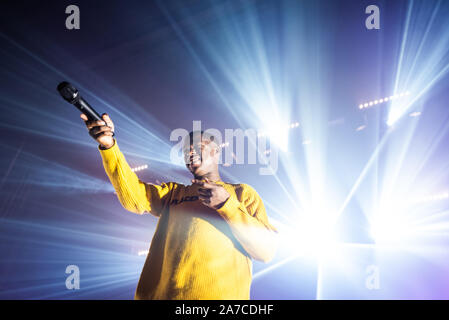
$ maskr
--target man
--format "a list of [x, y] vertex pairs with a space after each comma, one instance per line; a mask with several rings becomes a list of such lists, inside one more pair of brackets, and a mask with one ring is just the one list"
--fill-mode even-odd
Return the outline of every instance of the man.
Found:
[[114, 125], [107, 113], [102, 115], [103, 121], [89, 121], [83, 113], [81, 117], [85, 122], [90, 134], [99, 144], [99, 148], [105, 170], [117, 193], [119, 201], [126, 210], [140, 214], [147, 212], [159, 218], [147, 258], [142, 271], [135, 295], [135, 299], [225, 300], [236, 299], [249, 299], [252, 271], [252, 258], [268, 263], [273, 257], [277, 247], [277, 230], [268, 221], [263, 202], [254, 189], [245, 184], [230, 184], [222, 181], [218, 172], [219, 148], [212, 137], [202, 133], [198, 133], [201, 139], [191, 139], [198, 134], [191, 134], [185, 141], [184, 154], [188, 170], [192, 173], [194, 178], [190, 186], [172, 182], [156, 185], [142, 182], [130, 168], [113, 137]]

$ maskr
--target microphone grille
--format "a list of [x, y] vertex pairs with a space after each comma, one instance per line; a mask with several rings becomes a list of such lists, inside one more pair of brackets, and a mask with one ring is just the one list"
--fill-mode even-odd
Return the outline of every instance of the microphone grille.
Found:
[[63, 98], [67, 101], [72, 104], [76, 102], [78, 99], [78, 90], [68, 82], [65, 81], [60, 83], [57, 87], [57, 89]]

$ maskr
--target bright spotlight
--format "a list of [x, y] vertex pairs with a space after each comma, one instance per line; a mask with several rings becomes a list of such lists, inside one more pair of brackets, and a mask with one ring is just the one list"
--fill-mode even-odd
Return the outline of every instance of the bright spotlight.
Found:
[[427, 215], [427, 211], [419, 208], [430, 204], [449, 200], [449, 191], [443, 190], [438, 193], [419, 195], [420, 194], [407, 195], [407, 197], [397, 196], [383, 204], [374, 216], [370, 218], [370, 233], [377, 244], [400, 245], [407, 245], [418, 240], [423, 233], [432, 229], [431, 224], [425, 224], [424, 219]]
[[[394, 101], [392, 102], [388, 116], [387, 125], [391, 126], [405, 114], [406, 114], [410, 107], [413, 102], [408, 96], [410, 95], [410, 91], [406, 91], [401, 93], [394, 96]], [[411, 116], [416, 116], [420, 114], [415, 113], [413, 114], [416, 114]]]
[[275, 125], [268, 129], [267, 136], [269, 137], [270, 141], [274, 142], [281, 150], [286, 151], [288, 147], [288, 128], [284, 126], [280, 125], [277, 126]]
[[299, 127], [299, 122], [293, 122], [293, 123], [286, 125], [278, 124], [274, 124], [269, 127], [268, 130], [263, 131], [259, 131], [257, 135], [258, 137], [262, 137], [266, 136], [267, 137], [278, 146], [281, 150], [286, 151], [288, 147], [288, 131], [295, 128]]
[[407, 239], [409, 239], [412, 234], [412, 230], [411, 225], [407, 218], [400, 214], [391, 212], [387, 213], [380, 214], [374, 218], [371, 222], [371, 234], [373, 238], [377, 244], [402, 244], [407, 243]]
[[298, 220], [294, 225], [289, 226], [288, 230], [281, 230], [282, 237], [286, 237], [284, 243], [289, 244], [292, 246], [290, 250], [304, 256], [323, 257], [331, 255], [334, 251], [335, 246], [337, 243], [337, 237], [334, 223], [323, 217], [318, 218], [316, 217], [309, 217]]

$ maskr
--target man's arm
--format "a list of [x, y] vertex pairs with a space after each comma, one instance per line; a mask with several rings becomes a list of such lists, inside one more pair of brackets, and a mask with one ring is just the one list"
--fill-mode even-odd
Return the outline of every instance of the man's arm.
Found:
[[99, 150], [103, 160], [103, 164], [106, 172], [117, 193], [119, 200], [125, 209], [135, 213], [141, 214], [145, 212], [150, 212], [155, 216], [159, 217], [164, 209], [168, 197], [173, 187], [173, 183], [158, 185], [146, 184], [139, 180], [136, 174], [132, 171], [119, 148], [114, 138], [114, 124], [106, 112], [101, 116], [103, 120], [89, 120], [87, 116], [82, 113], [80, 116], [84, 121], [90, 135], [95, 141], [99, 143]]
[[118, 198], [123, 207], [127, 210], [138, 214], [142, 214], [147, 211], [155, 216], [159, 217], [164, 209], [168, 197], [173, 187], [173, 183], [164, 183], [160, 185], [147, 184], [139, 180], [136, 174], [132, 171], [123, 154], [120, 150], [114, 138], [114, 143], [112, 147], [106, 149], [99, 146], [99, 150], [102, 157], [104, 168], [109, 178], [117, 193]]
[[234, 235], [251, 257], [255, 259], [266, 263], [270, 261], [274, 258], [278, 245], [278, 230], [268, 222], [266, 211], [262, 201], [258, 194], [250, 186], [244, 185], [240, 202], [235, 193], [236, 192], [229, 192], [230, 196], [222, 206], [217, 211], [229, 224]]

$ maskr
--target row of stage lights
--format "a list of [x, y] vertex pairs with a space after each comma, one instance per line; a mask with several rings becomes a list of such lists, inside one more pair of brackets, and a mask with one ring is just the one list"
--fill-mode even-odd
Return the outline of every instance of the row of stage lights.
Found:
[[402, 98], [409, 95], [411, 93], [408, 91], [402, 93], [387, 97], [376, 100], [371, 101], [363, 103], [359, 105], [359, 109], [369, 108], [369, 107], [386, 102]]
[[136, 172], [141, 171], [148, 168], [148, 165], [143, 165], [136, 167], [130, 169], [134, 172]]
[[430, 195], [422, 197], [417, 198], [414, 202], [415, 203], [420, 203], [437, 201], [447, 199], [449, 198], [449, 192], [445, 191], [438, 194]]

